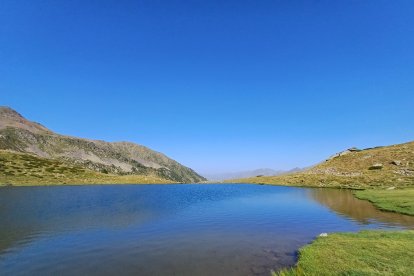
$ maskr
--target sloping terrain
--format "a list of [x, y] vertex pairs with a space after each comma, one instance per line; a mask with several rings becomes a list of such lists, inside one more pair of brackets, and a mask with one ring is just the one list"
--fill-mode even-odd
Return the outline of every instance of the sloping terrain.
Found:
[[127, 142], [117, 142], [113, 143], [102, 141], [85, 139], [61, 135], [54, 133], [38, 123], [31, 122], [27, 120], [17, 112], [7, 107], [0, 107], [0, 150], [6, 150], [29, 154], [33, 155], [43, 160], [48, 159], [74, 165], [92, 171], [104, 174], [123, 175], [153, 176], [166, 181], [191, 183], [206, 180], [188, 167], [184, 166], [162, 154], [149, 149], [143, 146]]
[[41, 184], [46, 185], [71, 184], [133, 184], [138, 183], [142, 184], [163, 183], [172, 183], [174, 182], [159, 177], [156, 175], [120, 175], [100, 173], [80, 166], [71, 164], [67, 162], [39, 157], [29, 154], [0, 150], [0, 185], [11, 185], [28, 186]]
[[407, 143], [361, 150], [355, 149], [350, 149], [335, 155], [324, 162], [302, 172], [271, 177], [257, 177], [235, 180], [236, 182], [257, 183], [322, 187], [361, 188], [374, 188], [403, 187], [414, 186], [414, 142]]

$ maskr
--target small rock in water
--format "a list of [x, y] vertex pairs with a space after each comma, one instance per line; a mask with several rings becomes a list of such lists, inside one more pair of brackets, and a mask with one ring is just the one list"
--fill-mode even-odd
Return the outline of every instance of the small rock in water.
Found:
[[321, 237], [326, 237], [329, 235], [326, 233], [322, 233], [318, 236]]
[[251, 267], [251, 269], [250, 269], [253, 274], [256, 275], [262, 275], [266, 273], [267, 272], [265, 268], [263, 267], [253, 266], [255, 267]]

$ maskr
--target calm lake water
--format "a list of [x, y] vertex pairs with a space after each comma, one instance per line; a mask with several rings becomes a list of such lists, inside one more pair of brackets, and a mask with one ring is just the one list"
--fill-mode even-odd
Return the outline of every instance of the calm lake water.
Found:
[[269, 275], [270, 270], [295, 264], [297, 249], [310, 242], [321, 232], [356, 231], [363, 229], [389, 229], [414, 228], [414, 217], [378, 211], [370, 203], [354, 198], [350, 191], [236, 184], [228, 185], [122, 185], [47, 187], [13, 187], [0, 189], [0, 275]]

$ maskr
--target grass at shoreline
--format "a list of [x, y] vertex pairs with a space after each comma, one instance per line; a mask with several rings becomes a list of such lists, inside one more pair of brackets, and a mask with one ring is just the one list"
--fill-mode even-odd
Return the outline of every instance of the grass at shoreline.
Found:
[[71, 185], [90, 185], [113, 184], [173, 184], [177, 182], [167, 181], [164, 179], [153, 177], [149, 177], [129, 175], [122, 176], [112, 175], [98, 175], [91, 173], [93, 174], [87, 174], [77, 177], [69, 178], [65, 177], [61, 179], [57, 178], [50, 178], [40, 180], [36, 178], [14, 178], [10, 180], [1, 176], [0, 177], [0, 187], [11, 186], [48, 186]]
[[329, 234], [328, 237], [319, 237], [311, 244], [302, 248], [299, 253], [299, 260], [297, 264], [294, 268], [286, 269], [272, 274], [284, 276], [293, 275], [337, 275], [414, 275], [414, 265], [412, 261], [414, 260], [414, 231], [400, 231], [396, 232], [380, 231], [362, 231], [358, 233], [341, 233]]
[[0, 160], [0, 186], [12, 185], [13, 186], [29, 186], [52, 185], [63, 185], [68, 184], [72, 185], [91, 184], [159, 184], [176, 183], [153, 175], [118, 175], [101, 173], [84, 168], [70, 163], [57, 160], [43, 158], [27, 154], [5, 151], [1, 151]]
[[357, 198], [367, 200], [373, 203], [377, 207], [382, 210], [396, 212], [409, 215], [414, 215], [414, 188], [409, 189], [383, 190], [368, 190], [356, 191], [355, 194]]
[[324, 187], [333, 188], [358, 189], [382, 189], [396, 186], [401, 188], [414, 186], [414, 177], [400, 177], [389, 172], [380, 174], [376, 172], [364, 171], [364, 173], [358, 176], [344, 176], [324, 174], [320, 173], [304, 172], [274, 176], [261, 176], [242, 179], [228, 180], [224, 182], [266, 184], [272, 185], [287, 186], [309, 187], [326, 188]]

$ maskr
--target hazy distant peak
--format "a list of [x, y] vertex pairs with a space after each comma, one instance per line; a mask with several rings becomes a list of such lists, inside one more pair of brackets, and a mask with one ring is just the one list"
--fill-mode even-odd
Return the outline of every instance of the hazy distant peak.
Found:
[[208, 180], [213, 181], [221, 181], [231, 179], [235, 179], [252, 177], [265, 176], [271, 176], [280, 175], [286, 173], [294, 172], [302, 170], [301, 168], [295, 168], [291, 170], [276, 170], [268, 168], [261, 168], [259, 169], [251, 170], [235, 172], [228, 172], [205, 174], [204, 175]]

